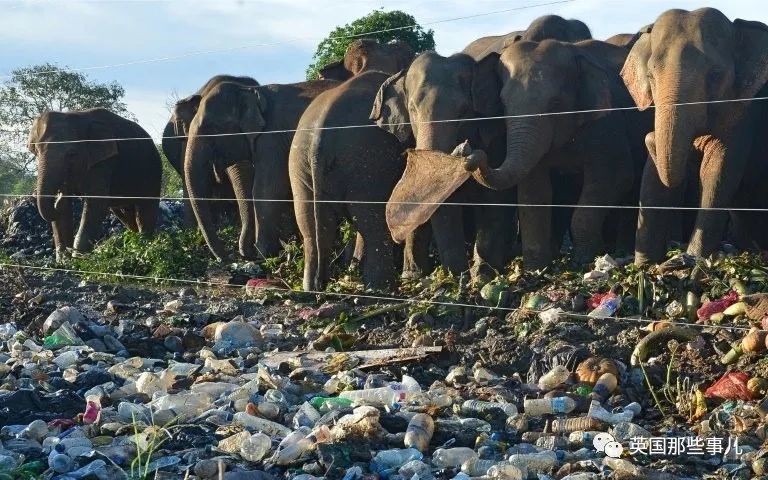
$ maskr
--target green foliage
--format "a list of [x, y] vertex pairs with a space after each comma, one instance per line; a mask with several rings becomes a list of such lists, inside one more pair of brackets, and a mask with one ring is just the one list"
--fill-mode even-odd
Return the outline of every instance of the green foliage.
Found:
[[164, 197], [181, 197], [183, 193], [183, 182], [181, 177], [171, 165], [167, 159], [160, 145], [157, 145], [157, 149], [161, 157], [162, 165], [161, 196]]
[[[91, 272], [105, 272], [132, 275], [166, 278], [184, 279], [197, 278], [204, 275], [211, 261], [211, 257], [200, 233], [196, 230], [180, 230], [172, 232], [161, 232], [152, 238], [147, 238], [138, 233], [126, 231], [111, 237], [98, 245], [93, 252], [70, 260], [73, 268]], [[110, 275], [113, 281], [115, 276]]]
[[302, 285], [304, 264], [303, 248], [301, 244], [294, 241], [287, 243], [282, 243], [283, 247], [278, 256], [266, 259], [263, 265], [265, 269], [270, 275], [283, 281], [292, 289], [301, 289]]
[[[398, 40], [405, 42], [417, 53], [435, 49], [434, 33], [431, 29], [426, 31], [418, 24], [413, 16], [398, 10], [388, 11], [376, 10], [348, 24], [335, 28], [328, 37], [321, 41], [313, 57], [313, 62], [307, 69], [307, 80], [317, 79], [320, 70], [327, 65], [336, 61], [342, 60], [349, 44], [360, 38], [368, 38], [375, 39], [382, 43]], [[380, 32], [378, 33], [368, 34], [368, 32]]]
[[[34, 157], [27, 151], [26, 144], [29, 130], [34, 119], [46, 111], [69, 111], [100, 107], [108, 109], [120, 115], [133, 119], [122, 100], [125, 94], [123, 87], [115, 82], [107, 83], [98, 83], [90, 80], [82, 73], [68, 71], [54, 64], [48, 63], [14, 70], [6, 81], [0, 87], [0, 169], [5, 175], [0, 175], [0, 184], [19, 184], [18, 188], [26, 188], [30, 185], [25, 178], [34, 172]], [[5, 179], [8, 171], [12, 172], [11, 180]]]

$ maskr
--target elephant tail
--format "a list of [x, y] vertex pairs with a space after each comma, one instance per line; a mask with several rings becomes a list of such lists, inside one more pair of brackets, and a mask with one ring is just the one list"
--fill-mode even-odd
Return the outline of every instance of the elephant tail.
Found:
[[323, 232], [324, 216], [329, 214], [324, 203], [322, 193], [325, 182], [325, 153], [322, 148], [323, 130], [315, 130], [310, 133], [312, 138], [309, 157], [311, 162], [310, 166], [312, 183], [312, 197], [313, 203], [312, 207], [314, 228], [314, 244], [316, 256], [316, 262], [312, 282], [312, 289], [320, 289], [324, 288], [325, 280], [324, 276], [326, 259], [323, 244], [322, 236], [330, 234], [330, 232]]

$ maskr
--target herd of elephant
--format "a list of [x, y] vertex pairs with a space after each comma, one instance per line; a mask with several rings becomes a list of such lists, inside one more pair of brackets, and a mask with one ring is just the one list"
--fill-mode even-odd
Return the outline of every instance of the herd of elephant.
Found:
[[[703, 256], [714, 252], [727, 236], [741, 247], [759, 249], [768, 244], [768, 218], [759, 210], [768, 206], [768, 103], [760, 100], [768, 95], [768, 27], [761, 22], [729, 19], [718, 10], [707, 8], [693, 11], [669, 10], [635, 34], [619, 34], [604, 41], [594, 40], [586, 24], [552, 15], [537, 18], [525, 31], [479, 38], [459, 53], [446, 57], [431, 51], [416, 55], [403, 43], [382, 44], [366, 39], [353, 41], [343, 60], [322, 69], [321, 79], [290, 84], [261, 85], [251, 77], [215, 76], [193, 95], [178, 101], [163, 134], [162, 150], [183, 179], [185, 194], [210, 251], [220, 261], [231, 255], [217, 234], [218, 198], [236, 199], [240, 222], [239, 254], [250, 260], [278, 255], [282, 242], [298, 234], [304, 242], [304, 289], [321, 290], [328, 280], [333, 247], [342, 221], [350, 220], [358, 233], [355, 251], [366, 286], [379, 289], [394, 285], [401, 256], [403, 275], [428, 273], [438, 264], [455, 273], [468, 270], [479, 280], [503, 269], [514, 256], [522, 255], [526, 268], [541, 268], [553, 261], [567, 239], [575, 262], [586, 262], [607, 249], [634, 250], [637, 264], [662, 260], [671, 239], [687, 243], [688, 254]], [[149, 135], [138, 125], [100, 108], [76, 112], [49, 112], [35, 120], [28, 147], [38, 158], [37, 202], [40, 215], [52, 224], [57, 252], [89, 250], [108, 208], [131, 230], [152, 233], [157, 219], [161, 177], [161, 159]], [[400, 218], [421, 218], [401, 237], [402, 249], [393, 241], [386, 204], [396, 187], [400, 199], [440, 197], [442, 203], [402, 202], [395, 206]], [[443, 192], [445, 171], [419, 166], [419, 151], [443, 152], [466, 176], [464, 181]], [[71, 198], [60, 193], [86, 196], [79, 229], [74, 236]], [[472, 148], [455, 149], [467, 139]]]

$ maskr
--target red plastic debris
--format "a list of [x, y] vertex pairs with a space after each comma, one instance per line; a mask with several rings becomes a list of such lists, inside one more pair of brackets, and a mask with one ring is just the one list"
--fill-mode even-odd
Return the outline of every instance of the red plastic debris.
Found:
[[591, 296], [587, 301], [587, 305], [591, 311], [600, 306], [602, 302], [611, 298], [615, 298], [617, 295], [610, 291], [603, 293], [596, 293]]
[[697, 311], [698, 320], [708, 320], [713, 314], [722, 312], [732, 305], [739, 301], [739, 296], [737, 292], [731, 291], [720, 299], [708, 302], [701, 306]]
[[87, 401], [86, 409], [83, 415], [83, 423], [88, 424], [96, 423], [100, 416], [101, 408], [99, 404], [93, 401]]
[[71, 419], [60, 418], [49, 421], [47, 425], [51, 429], [55, 429], [66, 430], [74, 426], [75, 422]]
[[283, 283], [277, 280], [264, 278], [252, 278], [247, 281], [245, 288], [247, 293], [253, 292], [257, 290], [266, 289], [284, 288]]
[[746, 373], [740, 372], [728, 372], [705, 391], [706, 398], [712, 398], [716, 397], [728, 400], [732, 400], [739, 399], [748, 401], [752, 399], [752, 395], [747, 387], [747, 383], [750, 377]]
[[303, 309], [298, 312], [298, 316], [303, 320], [309, 320], [315, 318], [331, 318], [336, 316], [340, 313], [345, 310], [345, 306], [342, 304], [334, 304], [326, 303], [316, 309], [308, 308]]

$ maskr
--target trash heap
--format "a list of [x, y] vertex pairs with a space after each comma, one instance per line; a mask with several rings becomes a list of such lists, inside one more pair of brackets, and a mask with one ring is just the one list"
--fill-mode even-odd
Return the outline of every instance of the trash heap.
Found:
[[267, 290], [274, 282], [256, 279], [234, 297], [215, 292], [208, 296], [190, 289], [157, 293], [118, 286], [78, 284], [63, 275], [0, 280], [8, 293], [0, 296], [0, 478], [102, 479], [168, 478], [229, 479], [369, 479], [412, 480], [485, 478], [498, 479], [597, 479], [754, 478], [768, 473], [768, 451], [762, 447], [768, 432], [768, 362], [765, 357], [768, 295], [761, 293], [766, 277], [759, 258], [731, 256], [698, 262], [681, 254], [658, 266], [640, 270], [621, 259], [599, 258], [590, 272], [513, 272], [478, 289], [483, 308], [444, 306], [447, 298], [458, 302], [454, 288], [433, 276], [413, 303], [383, 306], [366, 304], [354, 296], [321, 306]]

